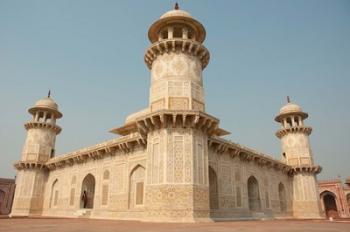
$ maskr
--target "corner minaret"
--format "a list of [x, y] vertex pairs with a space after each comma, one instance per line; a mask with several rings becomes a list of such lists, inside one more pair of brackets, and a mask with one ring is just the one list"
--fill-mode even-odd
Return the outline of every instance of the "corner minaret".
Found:
[[144, 59], [151, 72], [150, 105], [150, 111], [153, 112], [161, 109], [180, 110], [197, 110], [204, 111], [205, 109], [202, 72], [209, 62], [209, 52], [202, 43], [204, 42], [206, 33], [203, 25], [191, 16], [188, 12], [180, 9], [177, 3], [175, 9], [167, 12], [160, 17], [160, 19], [153, 23], [148, 32], [148, 37], [152, 44], [146, 52]]
[[15, 163], [15, 167], [18, 171], [16, 181], [16, 189], [12, 211], [12, 216], [20, 216], [39, 215], [41, 214], [44, 190], [44, 186], [47, 178], [47, 171], [44, 167], [44, 165], [48, 160], [54, 156], [56, 135], [60, 133], [61, 129], [56, 123], [56, 119], [62, 118], [62, 113], [58, 110], [58, 106], [51, 97], [49, 92], [48, 96], [36, 102], [35, 106], [29, 109], [28, 112], [32, 115], [32, 119], [24, 125], [27, 131], [27, 137], [23, 149], [20, 161]]
[[313, 164], [314, 162], [310, 146], [309, 137], [312, 131], [312, 127], [305, 126], [304, 121], [308, 116], [308, 114], [302, 111], [301, 107], [296, 104], [290, 102], [290, 98], [288, 97], [286, 105], [282, 107], [278, 115], [275, 119], [277, 122], [281, 123], [281, 128], [276, 132], [276, 136], [281, 139], [282, 151], [282, 161], [293, 167], [294, 174], [293, 185], [293, 210], [295, 218], [321, 218], [320, 205], [318, 194], [316, 175], [321, 171], [321, 167]]

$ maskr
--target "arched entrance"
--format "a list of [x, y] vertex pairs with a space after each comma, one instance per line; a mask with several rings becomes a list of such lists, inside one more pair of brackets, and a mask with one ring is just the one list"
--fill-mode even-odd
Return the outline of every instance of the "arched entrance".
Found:
[[136, 207], [141, 206], [144, 204], [144, 190], [145, 172], [145, 168], [140, 165], [137, 165], [132, 171], [130, 175], [129, 197], [129, 208], [131, 209]]
[[284, 185], [281, 182], [278, 187], [279, 193], [280, 208], [281, 212], [286, 212], [287, 210], [287, 208], [286, 193]]
[[92, 209], [94, 205], [94, 201], [95, 185], [95, 179], [93, 175], [89, 174], [84, 178], [84, 179], [82, 183], [81, 195], [80, 208], [83, 208]]
[[326, 217], [328, 218], [332, 217], [333, 218], [339, 218], [338, 210], [337, 207], [336, 202], [336, 198], [334, 194], [330, 192], [325, 192], [321, 194], [323, 200]]
[[5, 192], [1, 190], [0, 191], [0, 216], [2, 213], [2, 206], [5, 205]]
[[257, 211], [261, 210], [261, 206], [259, 190], [259, 185], [257, 179], [253, 176], [251, 176], [248, 180], [247, 184], [248, 188], [248, 193], [249, 209], [252, 211]]
[[50, 204], [50, 208], [52, 208], [56, 206], [57, 206], [58, 202], [58, 180], [56, 179], [53, 183], [51, 189]]
[[217, 176], [214, 170], [210, 167], [209, 168], [209, 191], [210, 205], [210, 209], [218, 209], [218, 191]]

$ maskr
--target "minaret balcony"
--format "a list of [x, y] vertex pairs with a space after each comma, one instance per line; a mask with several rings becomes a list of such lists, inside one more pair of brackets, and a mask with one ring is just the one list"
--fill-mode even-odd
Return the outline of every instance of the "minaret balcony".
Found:
[[210, 54], [208, 50], [202, 43], [192, 40], [188, 39], [176, 38], [166, 39], [153, 43], [147, 50], [144, 57], [145, 62], [150, 70], [153, 62], [159, 55], [165, 54], [164, 53], [180, 51], [181, 52], [196, 56], [201, 60], [203, 70], [209, 62]]
[[303, 173], [307, 173], [318, 174], [322, 171], [322, 167], [318, 165], [313, 166], [307, 165], [299, 165], [297, 166], [292, 166], [291, 165], [293, 174]]
[[60, 133], [62, 129], [58, 125], [46, 122], [34, 121], [30, 121], [26, 123], [24, 125], [27, 131], [28, 130], [34, 128], [45, 128], [53, 130], [56, 134], [58, 134]]
[[176, 127], [189, 128], [201, 130], [209, 135], [215, 135], [221, 131], [218, 127], [220, 121], [216, 118], [211, 116], [200, 111], [188, 110], [179, 111], [171, 110], [161, 110], [146, 115], [136, 119], [136, 124], [141, 135], [146, 137], [147, 133], [154, 130], [171, 127], [174, 128]]
[[295, 127], [291, 127], [283, 128], [281, 129], [276, 132], [276, 136], [279, 138], [281, 138], [286, 135], [290, 133], [304, 133], [308, 135], [310, 135], [312, 131], [312, 129], [311, 127], [303, 126], [293, 126]]
[[30, 169], [47, 169], [45, 165], [45, 163], [32, 161], [19, 161], [15, 163], [14, 162], [14, 166], [17, 170]]

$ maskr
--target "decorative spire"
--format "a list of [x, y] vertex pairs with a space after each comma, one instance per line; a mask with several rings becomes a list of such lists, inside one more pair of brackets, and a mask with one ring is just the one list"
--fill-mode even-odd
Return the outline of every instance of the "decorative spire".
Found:
[[291, 101], [289, 96], [287, 96], [287, 102], [290, 103]]
[[50, 98], [51, 94], [51, 90], [48, 91], [48, 96], [46, 97]]
[[176, 1], [174, 9], [177, 10], [179, 10], [179, 5]]

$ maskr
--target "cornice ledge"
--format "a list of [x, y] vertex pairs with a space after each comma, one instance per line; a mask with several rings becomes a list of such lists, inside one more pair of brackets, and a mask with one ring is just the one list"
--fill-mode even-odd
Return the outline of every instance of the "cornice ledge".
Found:
[[226, 132], [219, 128], [219, 119], [212, 116], [201, 111], [195, 110], [160, 110], [158, 111], [152, 112], [141, 116], [135, 119], [135, 120], [139, 133], [145, 138], [149, 132], [153, 130], [162, 128], [173, 127], [192, 128], [201, 130], [211, 136], [216, 134]]

